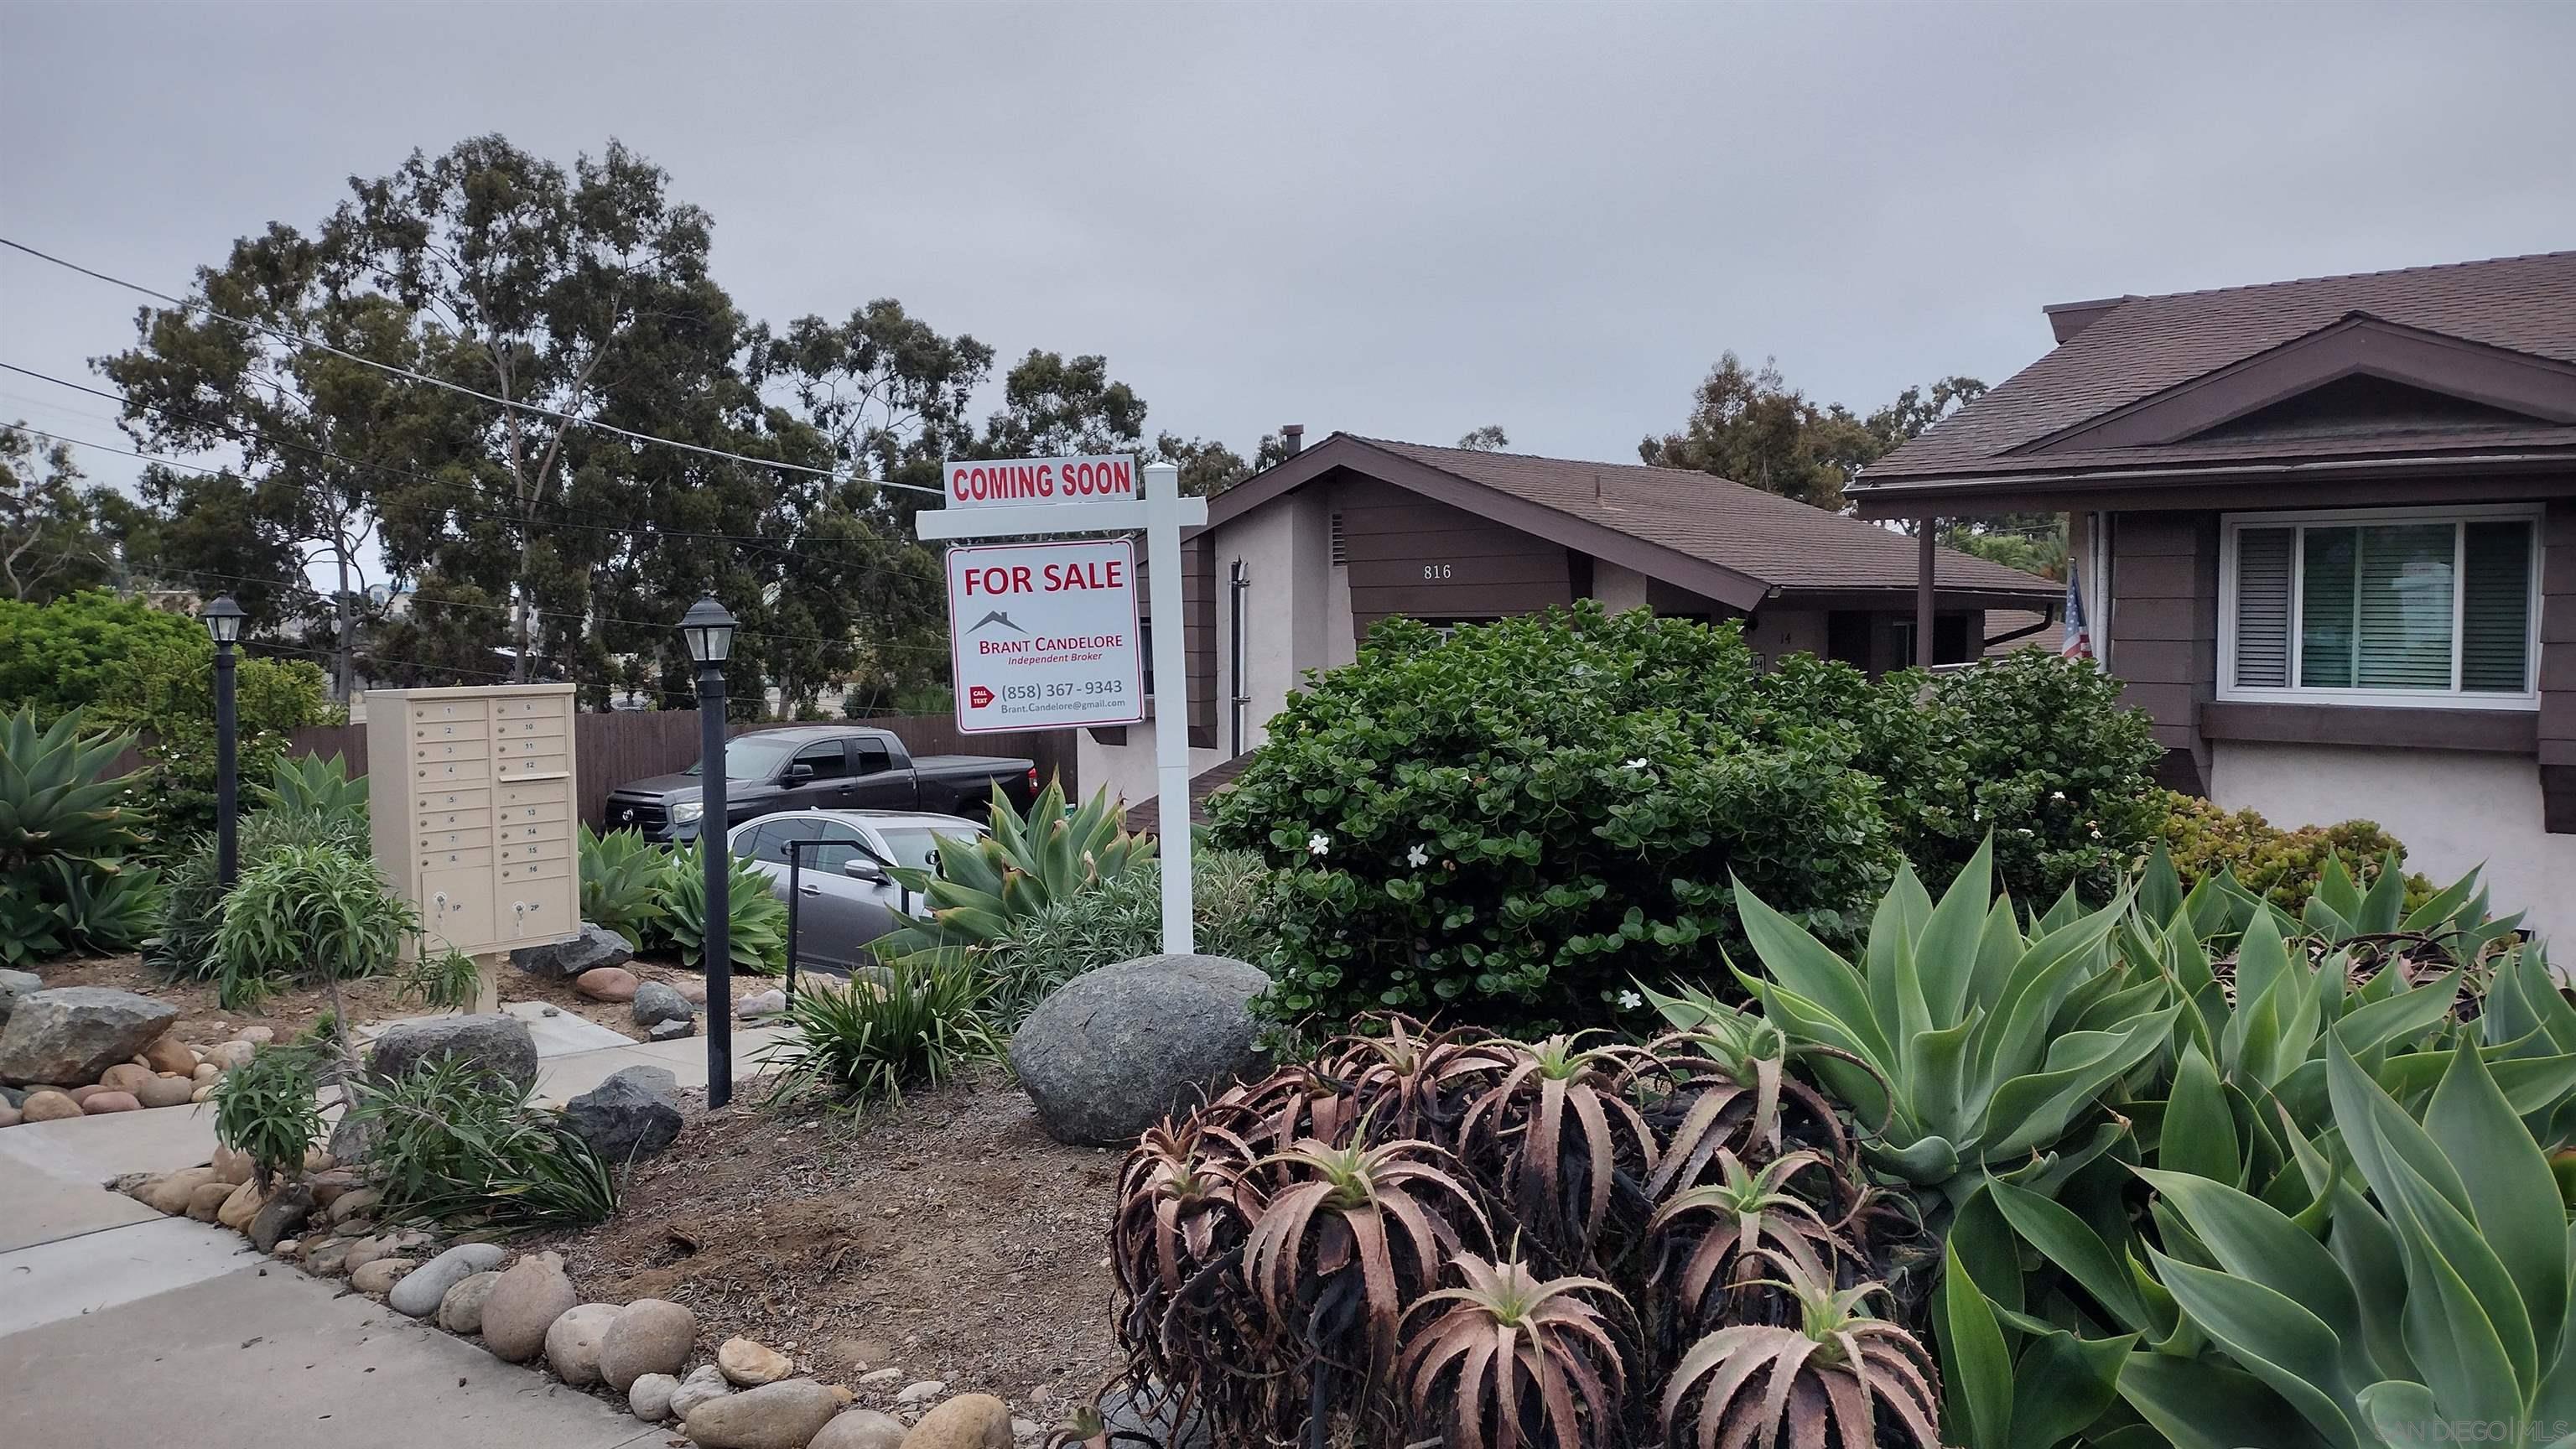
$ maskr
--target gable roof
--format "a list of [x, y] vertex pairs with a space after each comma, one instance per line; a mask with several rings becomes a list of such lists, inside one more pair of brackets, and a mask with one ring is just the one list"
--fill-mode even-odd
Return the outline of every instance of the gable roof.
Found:
[[1866, 469], [1854, 495], [1916, 482], [2112, 466], [2181, 466], [2238, 459], [2423, 454], [2450, 451], [2576, 446], [2576, 429], [2553, 423], [2549, 409], [2523, 427], [2484, 423], [2416, 428], [2388, 437], [2149, 439], [2090, 448], [2080, 446], [2088, 426], [2280, 351], [2287, 358], [2322, 339], [2363, 332], [2385, 352], [2406, 344], [2451, 346], [2468, 366], [2520, 365], [2576, 381], [2576, 250], [2483, 261], [2078, 304], [2051, 314], [2063, 342], [1973, 404]]
[[[1914, 589], [1918, 546], [1912, 537], [1702, 472], [1431, 446], [1338, 433], [1211, 500], [1210, 526], [1217, 526], [1336, 468], [1346, 468], [1457, 504], [1729, 604], [1746, 608], [1774, 592], [1847, 593]], [[1936, 550], [1936, 589], [1958, 593], [2053, 602], [2063, 586], [2036, 575], [1946, 548]]]

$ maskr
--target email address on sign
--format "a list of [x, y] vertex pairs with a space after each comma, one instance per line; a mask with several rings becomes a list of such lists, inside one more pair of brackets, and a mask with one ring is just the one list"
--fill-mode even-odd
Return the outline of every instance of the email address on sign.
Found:
[[1090, 698], [1031, 703], [1001, 702], [989, 707], [987, 712], [1009, 716], [1027, 714], [1086, 713], [1130, 703], [1115, 696], [1094, 696]]

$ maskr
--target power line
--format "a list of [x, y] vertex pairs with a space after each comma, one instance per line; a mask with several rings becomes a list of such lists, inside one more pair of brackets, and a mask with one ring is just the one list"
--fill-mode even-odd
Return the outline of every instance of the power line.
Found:
[[[314, 349], [391, 374], [491, 403], [626, 437], [632, 440], [753, 465], [838, 480], [844, 476], [834, 470], [756, 457], [648, 434], [536, 404], [504, 398], [437, 377], [382, 362], [263, 323], [226, 314], [205, 303], [178, 298], [134, 282], [90, 268], [2, 236], [0, 245], [89, 277], [234, 325], [254, 330], [299, 347]], [[882, 480], [858, 479], [882, 487], [945, 496], [942, 489]]]
[[[319, 447], [275, 437], [260, 430], [213, 419], [198, 419], [171, 407], [0, 361], [0, 369], [136, 408], [154, 412], [272, 446], [304, 453], [344, 466], [368, 470], [474, 496], [473, 485], [383, 463], [348, 458]], [[799, 549], [750, 536], [642, 524], [605, 525], [558, 518], [548, 520], [556, 525], [597, 532], [623, 534], [660, 533], [676, 537], [704, 538], [781, 556], [797, 556]], [[532, 502], [526, 516], [469, 508], [459, 503], [441, 507], [466, 517], [509, 523], [534, 523], [537, 504]], [[888, 564], [867, 566], [863, 572], [880, 572], [924, 583], [944, 583], [942, 576]], [[198, 466], [141, 453], [126, 455], [186, 467]], [[108, 451], [125, 451], [71, 440], [63, 440]], [[541, 504], [551, 510], [564, 505]]]

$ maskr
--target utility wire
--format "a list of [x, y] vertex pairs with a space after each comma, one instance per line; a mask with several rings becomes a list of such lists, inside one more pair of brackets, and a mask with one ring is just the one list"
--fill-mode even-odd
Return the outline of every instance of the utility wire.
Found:
[[[384, 372], [513, 409], [615, 434], [632, 440], [753, 465], [838, 480], [844, 476], [834, 470], [750, 456], [697, 444], [660, 437], [539, 405], [489, 394], [448, 380], [392, 365], [263, 323], [222, 313], [205, 303], [177, 297], [64, 259], [2, 236], [0, 245], [89, 277], [234, 325], [260, 332], [296, 346], [321, 351]], [[875, 482], [876, 486], [944, 496], [943, 489], [879, 480], [858, 480]]]
[[[275, 437], [260, 430], [218, 420], [193, 417], [167, 405], [145, 401], [117, 391], [98, 388], [0, 360], [0, 369], [135, 408], [155, 412], [188, 424], [210, 427], [236, 437], [315, 456], [331, 462], [456, 491], [479, 498], [472, 485], [387, 464], [353, 459], [310, 445]], [[564, 527], [619, 534], [663, 533], [674, 537], [704, 538], [781, 556], [796, 556], [802, 550], [750, 536], [642, 524], [608, 525], [580, 522], [567, 518], [551, 518], [546, 521]], [[507, 523], [536, 523], [535, 507], [570, 510], [560, 503], [533, 504], [526, 516], [450, 504], [441, 506], [463, 516]], [[883, 573], [924, 583], [944, 583], [942, 576], [888, 564], [867, 566], [862, 572]], [[186, 467], [197, 466], [147, 454], [128, 452], [129, 456]], [[103, 445], [64, 441], [114, 452]]]

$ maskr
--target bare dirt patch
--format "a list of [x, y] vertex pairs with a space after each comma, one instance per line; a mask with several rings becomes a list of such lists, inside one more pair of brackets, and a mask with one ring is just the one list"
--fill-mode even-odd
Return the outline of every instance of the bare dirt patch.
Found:
[[[1061, 1146], [1044, 1135], [1027, 1100], [997, 1069], [854, 1120], [837, 1114], [764, 1112], [755, 1088], [714, 1114], [695, 1105], [675, 1146], [634, 1171], [618, 1218], [598, 1228], [526, 1242], [560, 1251], [585, 1298], [624, 1301], [652, 1295], [686, 1304], [697, 1314], [702, 1347], [739, 1333], [793, 1355], [801, 1371], [850, 1386], [863, 1403], [886, 1408], [908, 1381], [943, 1379], [949, 1393], [984, 1391], [1009, 1400], [1021, 1415], [1052, 1425], [1071, 1401], [1086, 1401], [1116, 1367], [1106, 1244], [1119, 1158], [1108, 1151]], [[861, 1385], [860, 1374], [889, 1366], [903, 1371], [893, 1383]]]
[[[182, 1013], [173, 1027], [184, 1041], [201, 1044], [224, 1040], [248, 1026], [266, 1025], [282, 1039], [308, 1029], [327, 1007], [327, 997], [319, 987], [300, 986], [270, 993], [255, 1011], [223, 1009], [213, 983], [172, 980], [131, 954], [116, 956], [55, 961], [33, 968], [48, 986], [102, 986], [130, 991], [172, 1004]], [[580, 996], [568, 982], [535, 977], [504, 964], [498, 972], [502, 1003], [527, 1001], [549, 1004], [637, 1040], [645, 1039], [627, 1004], [595, 1002]], [[429, 1009], [405, 996], [390, 979], [343, 982], [340, 995], [354, 1025], [425, 1014]], [[698, 974], [669, 959], [639, 958], [626, 966], [641, 980], [656, 980], [675, 985], [703, 980]], [[764, 988], [765, 981], [738, 986], [738, 995]]]

